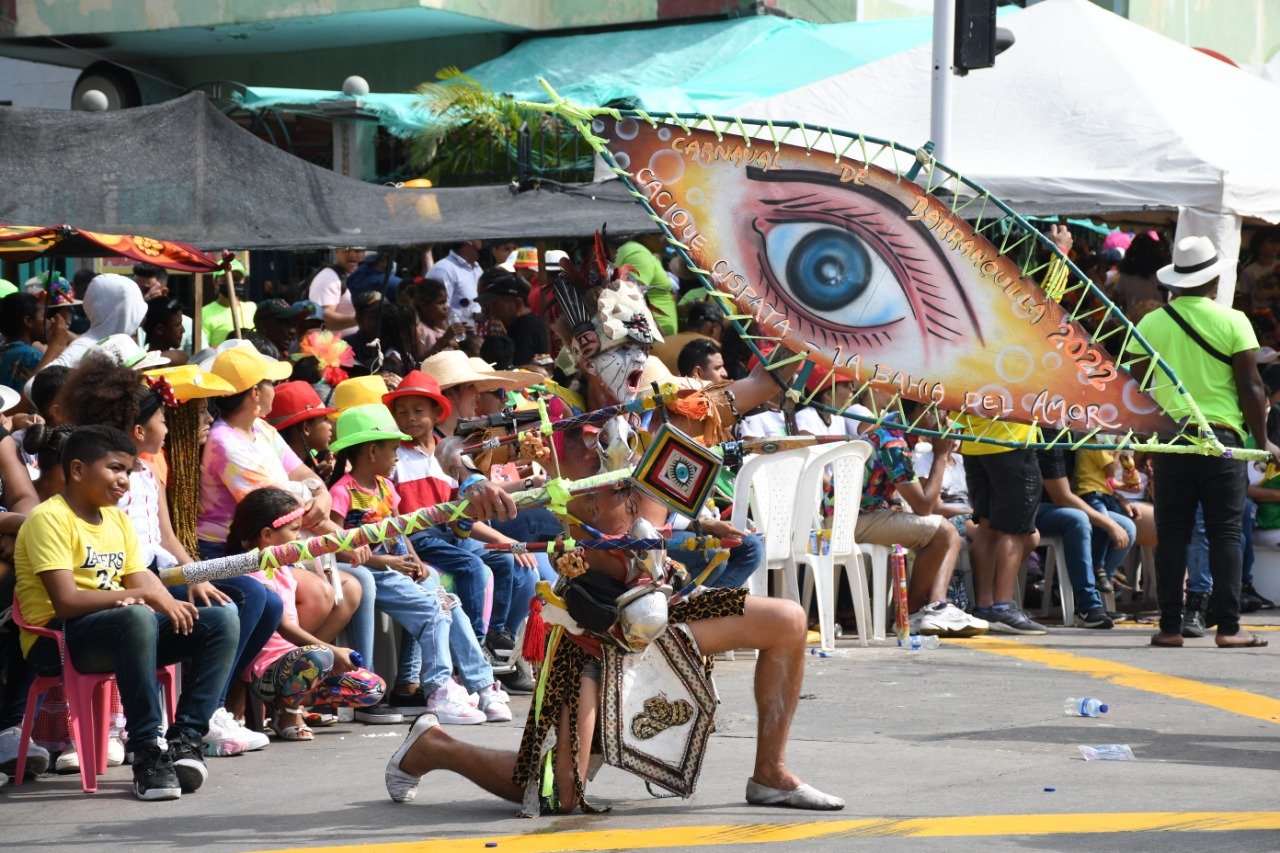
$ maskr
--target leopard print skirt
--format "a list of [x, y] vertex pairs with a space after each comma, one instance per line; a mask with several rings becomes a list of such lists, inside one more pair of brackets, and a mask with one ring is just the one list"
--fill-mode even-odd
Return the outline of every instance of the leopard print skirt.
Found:
[[[574, 784], [583, 812], [597, 812], [585, 799], [585, 784], [578, 772], [577, 758], [581, 747], [577, 734], [578, 724], [580, 683], [584, 667], [597, 659], [590, 652], [562, 637], [553, 655], [543, 662], [549, 668], [540, 714], [536, 702], [531, 706], [522, 737], [512, 778], [513, 783], [527, 790], [539, 775], [544, 756], [543, 747], [553, 727], [558, 725], [563, 709], [568, 709], [568, 722], [571, 742], [568, 746], [574, 757]], [[669, 623], [685, 623], [714, 618], [744, 615], [745, 609], [746, 589], [710, 589], [683, 600], [670, 608]]]

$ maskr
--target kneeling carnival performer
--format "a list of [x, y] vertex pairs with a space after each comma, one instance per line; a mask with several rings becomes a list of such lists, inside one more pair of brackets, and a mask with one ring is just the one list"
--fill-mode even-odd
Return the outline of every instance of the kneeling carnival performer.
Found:
[[[414, 800], [421, 777], [433, 770], [453, 770], [499, 797], [521, 804], [525, 815], [595, 811], [584, 796], [593, 753], [675, 794], [691, 796], [714, 720], [715, 698], [704, 661], [717, 653], [746, 647], [760, 650], [755, 675], [757, 738], [754, 766], [745, 788], [748, 803], [820, 810], [843, 809], [844, 801], [805, 785], [786, 763], [785, 750], [803, 676], [806, 614], [795, 602], [747, 595], [745, 590], [696, 587], [691, 594], [673, 593], [687, 587], [686, 574], [653, 546], [675, 503], [655, 499], [656, 492], [683, 493], [698, 475], [695, 452], [681, 456], [659, 454], [652, 474], [666, 485], [641, 489], [633, 479], [617, 490], [576, 496], [563, 507], [566, 531], [557, 562], [561, 577], [555, 589], [540, 584], [540, 606], [547, 630], [538, 688], [517, 753], [488, 749], [454, 739], [429, 714], [419, 718], [386, 767], [386, 784], [393, 801]], [[554, 283], [556, 331], [570, 346], [581, 385], [565, 396], [573, 409], [590, 411], [638, 399], [651, 345], [662, 338], [628, 267], [612, 269], [599, 236], [594, 254], [580, 270], [567, 262]], [[650, 424], [659, 408], [673, 435], [693, 434], [708, 444], [728, 437], [724, 426], [776, 394], [779, 386], [762, 365], [744, 380], [681, 394], [668, 406], [650, 407], [598, 429], [566, 429], [548, 437], [557, 476], [573, 480], [638, 461], [644, 433], [665, 432]], [[619, 550], [574, 549], [573, 539], [608, 539], [619, 538]]]

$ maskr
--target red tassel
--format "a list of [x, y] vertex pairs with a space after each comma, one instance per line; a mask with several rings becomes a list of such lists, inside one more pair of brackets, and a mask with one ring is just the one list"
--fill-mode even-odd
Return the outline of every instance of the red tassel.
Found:
[[525, 628], [525, 633], [522, 654], [525, 660], [534, 665], [541, 664], [545, 656], [545, 650], [547, 635], [547, 626], [542, 614], [542, 601], [536, 596], [531, 599], [529, 607], [529, 615]]

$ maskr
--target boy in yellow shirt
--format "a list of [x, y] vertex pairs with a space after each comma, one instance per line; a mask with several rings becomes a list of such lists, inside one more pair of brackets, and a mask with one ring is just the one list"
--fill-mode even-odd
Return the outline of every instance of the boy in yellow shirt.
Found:
[[[136, 446], [120, 431], [110, 427], [87, 426], [76, 429], [67, 440], [61, 460], [66, 482], [64, 491], [37, 506], [20, 529], [15, 550], [16, 576], [15, 602], [29, 624], [62, 629], [71, 660], [80, 672], [114, 672], [126, 716], [129, 745], [134, 754], [134, 794], [142, 800], [175, 799], [198, 788], [207, 777], [200, 745], [232, 665], [238, 633], [238, 619], [233, 609], [199, 606], [175, 599], [143, 563], [131, 521], [116, 505], [129, 489], [129, 473], [135, 462]], [[164, 740], [160, 739], [161, 712], [155, 678], [156, 668], [186, 660], [187, 684]], [[22, 631], [21, 650], [36, 672], [53, 675], [62, 670], [58, 647], [54, 640]]]

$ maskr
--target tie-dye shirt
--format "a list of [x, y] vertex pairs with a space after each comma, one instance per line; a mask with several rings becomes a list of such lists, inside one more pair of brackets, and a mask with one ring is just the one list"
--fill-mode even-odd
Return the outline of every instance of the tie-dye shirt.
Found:
[[[400, 498], [391, 481], [381, 476], [376, 477], [377, 489], [371, 492], [360, 485], [350, 474], [346, 474], [330, 488], [332, 502], [331, 513], [342, 518], [342, 527], [348, 529], [381, 521], [399, 514]], [[373, 547], [375, 553], [403, 556], [409, 552], [402, 537], [395, 537]]]
[[203, 451], [200, 484], [200, 508], [197, 526], [197, 537], [202, 541], [224, 543], [237, 503], [251, 491], [267, 486], [286, 487], [290, 480], [290, 474], [304, 465], [274, 428], [259, 419], [254, 422], [252, 439], [221, 420], [216, 421], [211, 429]]

